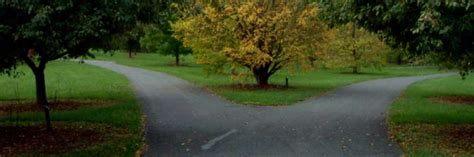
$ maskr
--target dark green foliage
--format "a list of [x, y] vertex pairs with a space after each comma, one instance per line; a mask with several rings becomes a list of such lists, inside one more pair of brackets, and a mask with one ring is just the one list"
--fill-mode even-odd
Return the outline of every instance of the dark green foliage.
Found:
[[13, 41], [11, 39], [7, 39], [6, 35], [0, 34], [0, 52], [2, 55], [2, 57], [0, 57], [0, 73], [5, 73], [10, 74], [11, 70], [14, 68], [15, 68], [16, 63], [16, 59], [15, 55], [12, 50], [13, 49], [11, 41]]
[[472, 0], [410, 0], [406, 1], [388, 0], [353, 0], [351, 2], [354, 7], [351, 11], [358, 16], [358, 23], [369, 30], [382, 34], [397, 47], [405, 48], [413, 55], [428, 55], [433, 56], [438, 63], [447, 67], [460, 69], [463, 76], [464, 76], [474, 69], [474, 39], [472, 36], [474, 33], [474, 4]]
[[8, 60], [9, 66], [2, 64], [2, 69], [7, 69], [12, 66], [11, 62], [19, 61], [20, 57], [24, 57], [28, 54], [28, 50], [32, 50], [39, 56], [36, 60], [45, 62], [64, 57], [76, 57], [86, 55], [89, 48], [100, 47], [104, 47], [106, 42], [110, 40], [112, 34], [118, 33], [135, 25], [135, 12], [138, 7], [135, 2], [122, 0], [94, 1], [81, 1], [77, 0], [73, 1], [67, 0], [43, 1], [35, 0], [25, 1], [7, 1], [0, 2], [0, 33], [3, 40], [1, 45], [8, 45], [8, 47], [2, 46], [2, 51], [1, 55], [2, 61]]
[[109, 45], [108, 49], [113, 51], [114, 50], [123, 50], [129, 53], [129, 58], [131, 58], [134, 51], [136, 55], [136, 52], [141, 50], [140, 41], [140, 37], [141, 39], [144, 35], [143, 25], [139, 24], [137, 26], [130, 30], [126, 32], [119, 34], [115, 34], [109, 44]]
[[188, 4], [188, 5], [193, 3], [185, 1], [177, 0], [179, 1], [163, 0], [165, 1], [160, 1], [159, 5], [157, 5], [155, 9], [157, 14], [152, 24], [145, 27], [144, 32], [144, 36], [140, 39], [140, 43], [141, 47], [150, 52], [156, 52], [165, 55], [171, 55], [175, 57], [176, 65], [179, 65], [180, 60], [179, 55], [186, 55], [192, 53], [192, 49], [184, 47], [182, 42], [173, 37], [173, 32], [171, 29], [170, 22], [176, 21], [180, 16], [181, 12], [177, 7], [180, 5]]
[[147, 5], [145, 1], [125, 0], [95, 0], [91, 1], [77, 0], [0, 0], [0, 72], [10, 74], [15, 68], [18, 63], [26, 63], [35, 75], [36, 83], [37, 103], [42, 106], [44, 111], [48, 130], [51, 130], [49, 115], [49, 110], [46, 92], [45, 78], [44, 71], [48, 62], [61, 58], [74, 58], [86, 55], [90, 55], [88, 50], [92, 48], [105, 48], [110, 47], [110, 42], [114, 34], [118, 34], [126, 31], [136, 26], [136, 22], [143, 16], [138, 16], [140, 12], [145, 12], [139, 8]]
[[142, 47], [148, 51], [152, 52], [156, 52], [165, 55], [172, 55], [176, 57], [176, 65], [179, 65], [179, 55], [184, 55], [192, 53], [191, 49], [187, 48], [183, 46], [182, 42], [172, 37], [172, 33], [168, 31], [163, 31], [159, 28], [155, 26], [148, 26], [145, 30], [145, 35], [140, 39], [140, 43]]
[[332, 27], [336, 26], [337, 25], [346, 24], [350, 22], [355, 22], [357, 18], [355, 13], [350, 10], [354, 10], [352, 5], [351, 0], [319, 0], [319, 4], [321, 8], [321, 12], [320, 14], [321, 18], [325, 20]]

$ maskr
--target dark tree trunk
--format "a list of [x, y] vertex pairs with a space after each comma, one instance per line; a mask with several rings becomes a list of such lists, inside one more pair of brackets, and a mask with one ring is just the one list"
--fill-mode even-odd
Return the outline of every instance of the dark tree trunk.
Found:
[[180, 66], [179, 52], [180, 51], [176, 51], [175, 56], [175, 64], [176, 66]]
[[52, 130], [50, 115], [50, 110], [47, 99], [46, 87], [45, 82], [44, 67], [42, 67], [40, 66], [39, 68], [33, 69], [35, 77], [36, 83], [36, 93], [37, 103], [43, 110], [45, 115], [46, 125], [48, 131], [51, 132]]
[[352, 73], [356, 73], [354, 74], [359, 73], [359, 69], [358, 66], [353, 66], [352, 69]]
[[267, 86], [268, 84], [269, 76], [265, 74], [257, 74], [259, 75], [255, 75], [256, 80], [259, 86]]
[[132, 58], [132, 48], [129, 48], [128, 54], [129, 52], [129, 58]]
[[[359, 72], [359, 68], [357, 64], [358, 59], [359, 59], [357, 55], [357, 50], [355, 49], [353, 49], [352, 52], [353, 57], [354, 61], [355, 61], [353, 66], [352, 69], [352, 73], [357, 73]], [[356, 24], [354, 23], [352, 23], [352, 38], [355, 39], [356, 37]]]
[[255, 78], [258, 85], [261, 86], [267, 86], [268, 84], [268, 82], [270, 75], [266, 69], [267, 68], [263, 68], [259, 69], [254, 69], [253, 72]]
[[48, 104], [45, 81], [45, 76], [44, 71], [46, 67], [46, 63], [49, 61], [46, 59], [42, 59], [37, 67], [35, 64], [28, 55], [25, 55], [28, 53], [25, 53], [20, 56], [23, 60], [33, 72], [35, 77], [36, 93], [36, 100], [39, 107], [43, 109], [45, 115], [46, 127], [48, 132], [52, 132], [52, 128], [50, 116], [50, 109], [48, 105]]
[[179, 60], [180, 54], [179, 55], [180, 52], [180, 47], [178, 44], [175, 48], [175, 65], [178, 66], [180, 65], [180, 58]]
[[402, 64], [402, 54], [400, 51], [397, 57], [397, 64], [400, 65]]

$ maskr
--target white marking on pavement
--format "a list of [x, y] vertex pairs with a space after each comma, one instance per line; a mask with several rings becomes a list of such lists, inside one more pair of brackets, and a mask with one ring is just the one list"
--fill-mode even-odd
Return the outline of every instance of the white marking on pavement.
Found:
[[218, 142], [222, 140], [228, 136], [238, 131], [235, 129], [233, 129], [231, 130], [226, 133], [211, 140], [207, 143], [206, 144], [201, 146], [202, 151], [203, 150], [207, 150], [212, 148], [212, 146], [213, 146]]

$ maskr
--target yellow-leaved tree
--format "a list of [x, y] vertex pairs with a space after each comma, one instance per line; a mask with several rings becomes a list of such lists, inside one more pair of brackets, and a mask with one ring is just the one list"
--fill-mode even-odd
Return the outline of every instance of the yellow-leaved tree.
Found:
[[351, 68], [353, 73], [359, 73], [362, 66], [363, 67], [369, 67], [369, 66], [378, 68], [386, 64], [388, 52], [390, 51], [390, 48], [374, 34], [369, 32], [362, 28], [357, 26], [352, 23], [349, 23], [338, 27], [332, 30], [333, 37], [327, 45], [324, 51], [318, 51], [316, 55], [321, 59], [324, 65], [329, 68]]
[[234, 68], [244, 67], [253, 74], [258, 84], [262, 86], [266, 86], [271, 75], [275, 74], [278, 70], [293, 65], [306, 66], [317, 50], [321, 49], [323, 44], [326, 40], [326, 26], [318, 17], [318, 7], [313, 3], [301, 5], [301, 2], [291, 1], [250, 1], [235, 0], [237, 1], [228, 1], [219, 5], [205, 5], [199, 13], [194, 14], [190, 14], [184, 18], [172, 24], [172, 28], [175, 33], [176, 38], [182, 40], [185, 46], [192, 48], [197, 59], [198, 63], [213, 65], [220, 67], [228, 63]]

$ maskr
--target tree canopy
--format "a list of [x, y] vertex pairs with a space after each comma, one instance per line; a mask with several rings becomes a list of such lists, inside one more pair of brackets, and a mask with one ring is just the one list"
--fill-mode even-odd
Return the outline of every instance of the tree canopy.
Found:
[[44, 109], [48, 125], [48, 130], [52, 130], [49, 120], [49, 109], [46, 94], [46, 89], [44, 81], [44, 70], [48, 62], [64, 57], [75, 58], [80, 56], [89, 55], [88, 49], [93, 48], [102, 48], [107, 47], [113, 34], [121, 33], [135, 26], [136, 22], [139, 18], [147, 18], [150, 12], [140, 7], [150, 5], [148, 1], [120, 0], [96, 0], [92, 1], [72, 0], [24, 0], [19, 1], [15, 0], [0, 1], [0, 47], [0, 72], [8, 73], [15, 69], [18, 64], [25, 63], [30, 67], [36, 78], [37, 97], [37, 101]]
[[221, 5], [211, 4], [205, 6], [199, 14], [192, 14], [172, 24], [172, 27], [175, 32], [175, 37], [183, 41], [185, 45], [192, 48], [197, 59], [198, 63], [221, 66], [228, 62], [233, 67], [246, 67], [254, 76], [259, 85], [267, 85], [269, 77], [281, 69], [290, 65], [306, 65], [304, 63], [309, 61], [309, 57], [322, 46], [322, 42], [326, 41], [326, 24], [319, 20], [318, 15], [318, 8], [315, 4], [299, 5], [301, 3], [293, 2], [248, 1], [240, 2], [235, 2], [231, 1]]
[[331, 68], [351, 68], [353, 73], [359, 73], [362, 66], [363, 67], [372, 67], [379, 68], [384, 65], [387, 61], [387, 54], [390, 50], [388, 46], [379, 39], [377, 35], [371, 33], [360, 27], [358, 27], [353, 23], [346, 23], [348, 24], [341, 25], [333, 29], [334, 38], [326, 45], [325, 51], [319, 51], [322, 53], [317, 54], [325, 66]]
[[175, 57], [176, 58], [175, 63], [175, 64], [179, 66], [180, 64], [180, 55], [184, 55], [192, 53], [191, 49], [189, 48], [184, 47], [184, 46], [181, 41], [173, 37], [171, 32], [166, 32], [161, 29], [157, 26], [151, 25], [152, 26], [148, 26], [145, 30], [145, 34], [140, 40], [140, 45], [145, 49], [150, 52], [156, 52], [165, 55], [171, 55]]
[[148, 51], [160, 53], [164, 55], [171, 55], [175, 57], [175, 64], [180, 66], [180, 55], [186, 55], [192, 53], [191, 49], [184, 46], [182, 42], [174, 37], [173, 36], [173, 31], [171, 27], [170, 23], [175, 21], [182, 17], [182, 13], [180, 6], [186, 5], [186, 2], [180, 1], [163, 1], [161, 5], [157, 9], [157, 16], [154, 24], [148, 25], [145, 30], [145, 34], [140, 40], [140, 45]]
[[349, 11], [356, 15], [359, 24], [369, 30], [375, 32], [383, 34], [389, 42], [394, 44], [393, 46], [404, 48], [412, 55], [429, 55], [434, 57], [439, 64], [448, 67], [460, 69], [463, 76], [469, 73], [474, 67], [474, 39], [472, 36], [474, 33], [474, 4], [472, 0], [432, 0], [428, 1], [424, 0], [399, 1], [395, 0], [376, 1], [370, 0], [352, 0], [347, 2], [353, 6], [353, 9]]

